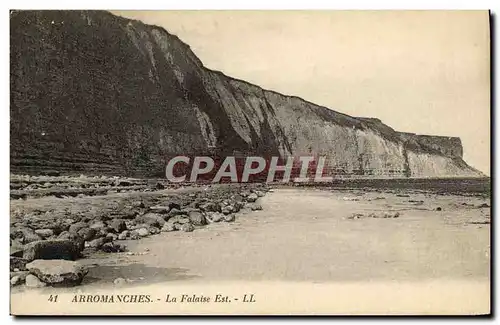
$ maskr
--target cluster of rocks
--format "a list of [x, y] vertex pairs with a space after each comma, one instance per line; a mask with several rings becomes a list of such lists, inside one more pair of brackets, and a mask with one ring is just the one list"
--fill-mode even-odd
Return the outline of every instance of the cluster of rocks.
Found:
[[[126, 247], [118, 241], [123, 240], [134, 240], [164, 232], [178, 231], [191, 232], [210, 223], [235, 221], [237, 213], [244, 209], [251, 211], [263, 209], [257, 199], [265, 194], [267, 188], [255, 186], [249, 189], [234, 189], [220, 190], [208, 188], [203, 191], [165, 196], [154, 196], [131, 200], [125, 197], [123, 202], [112, 204], [112, 208], [96, 209], [92, 206], [85, 212], [80, 211], [74, 214], [49, 211], [38, 211], [22, 216], [22, 211], [14, 213], [21, 214], [11, 218], [11, 285], [24, 284], [34, 286], [42, 286], [42, 284], [34, 285], [36, 276], [41, 283], [52, 285], [63, 284], [78, 284], [86, 273], [78, 268], [74, 261], [96, 251], [111, 253], [125, 251]], [[54, 262], [54, 270], [48, 266]], [[52, 272], [53, 277], [44, 276]], [[39, 267], [42, 262], [43, 268]]]

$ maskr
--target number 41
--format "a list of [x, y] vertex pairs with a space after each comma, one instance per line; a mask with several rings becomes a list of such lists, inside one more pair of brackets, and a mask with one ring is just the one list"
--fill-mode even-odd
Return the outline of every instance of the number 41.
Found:
[[58, 295], [50, 295], [50, 297], [48, 299], [49, 302], [57, 302]]

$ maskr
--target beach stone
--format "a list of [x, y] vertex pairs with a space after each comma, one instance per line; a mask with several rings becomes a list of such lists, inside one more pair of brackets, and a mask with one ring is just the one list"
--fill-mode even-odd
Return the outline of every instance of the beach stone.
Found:
[[200, 212], [196, 211], [191, 211], [188, 216], [190, 221], [195, 225], [199, 226], [206, 225], [207, 223], [205, 216]]
[[169, 232], [177, 230], [175, 229], [175, 225], [172, 223], [168, 222], [164, 224], [161, 230], [161, 232]]
[[135, 230], [140, 237], [145, 237], [150, 235], [150, 231], [146, 228], [140, 228]]
[[117, 238], [119, 240], [125, 240], [128, 236], [129, 238], [130, 232], [129, 230], [125, 230], [119, 234]]
[[132, 207], [135, 208], [145, 208], [145, 205], [143, 201], [133, 201], [131, 204]]
[[71, 233], [68, 231], [64, 231], [56, 238], [59, 239], [63, 239], [72, 241], [77, 248], [77, 250], [82, 251], [84, 247], [85, 240], [82, 237], [75, 233]]
[[12, 257], [11, 255], [10, 260], [10, 271], [21, 270], [26, 270], [26, 265], [29, 261], [26, 260], [26, 259], [19, 257]]
[[160, 228], [152, 226], [150, 227], [148, 227], [148, 231], [149, 231], [151, 235], [157, 234], [161, 232]]
[[168, 206], [170, 210], [176, 209], [177, 210], [181, 210], [181, 205], [175, 202], [170, 202], [169, 201]]
[[101, 238], [97, 238], [88, 242], [87, 243], [90, 248], [100, 249], [104, 244], [110, 241], [110, 238], [106, 237], [99, 237]]
[[171, 208], [167, 215], [171, 218], [172, 217], [183, 214], [185, 213], [179, 209], [175, 208]]
[[97, 230], [93, 228], [82, 228], [84, 229], [80, 229], [77, 233], [84, 241], [89, 241], [95, 238], [97, 234]]
[[38, 279], [35, 275], [31, 274], [28, 274], [25, 279], [25, 283], [27, 287], [36, 288], [46, 287], [46, 284]]
[[248, 207], [253, 211], [258, 211], [263, 210], [262, 205], [261, 205], [258, 203], [251, 203], [247, 205], [249, 206]]
[[221, 213], [217, 212], [212, 215], [212, 221], [215, 222], [219, 222], [223, 220], [224, 219], [224, 215]]
[[23, 244], [27, 244], [33, 242], [38, 241], [42, 239], [43, 238], [34, 232], [31, 228], [25, 227], [17, 227], [19, 228], [15, 228], [11, 229], [11, 233], [15, 239], [16, 238], [22, 239], [21, 240]]
[[23, 258], [29, 261], [32, 261], [38, 259], [56, 259], [73, 260], [77, 259], [80, 255], [81, 250], [79, 250], [80, 246], [76, 243], [72, 241], [63, 239], [53, 239], [51, 240], [37, 241], [27, 244], [24, 249]]
[[106, 224], [102, 221], [98, 221], [90, 225], [90, 228], [98, 230], [105, 228], [106, 228]]
[[123, 285], [127, 283], [126, 279], [122, 278], [117, 278], [112, 282], [116, 285]]
[[143, 223], [149, 225], [147, 226], [162, 227], [165, 222], [164, 218], [161, 214], [155, 213], [147, 213], [143, 215], [136, 218], [137, 223]]
[[114, 233], [108, 233], [105, 238], [110, 241], [114, 241], [118, 239], [118, 235]]
[[231, 222], [235, 221], [235, 215], [233, 214], [227, 214], [229, 215], [224, 215], [223, 220], [226, 222]]
[[100, 249], [101, 251], [109, 253], [122, 252], [123, 250], [122, 246], [118, 244], [111, 242], [106, 242], [108, 243], [104, 243]]
[[161, 205], [157, 205], [149, 208], [152, 212], [162, 214], [166, 214], [170, 211], [170, 207], [169, 206]]
[[132, 240], [136, 240], [141, 238], [138, 233], [137, 230], [132, 230], [129, 235], [129, 238]]
[[187, 216], [183, 215], [178, 215], [171, 218], [170, 218], [168, 222], [173, 223], [177, 223], [182, 224], [189, 223], [190, 221], [190, 220]]
[[26, 265], [27, 269], [41, 281], [52, 286], [70, 286], [79, 285], [83, 279], [83, 278], [89, 271], [76, 262], [64, 260], [35, 260]]
[[253, 192], [259, 197], [263, 197], [265, 194], [265, 192], [257, 190]]
[[192, 226], [194, 225], [190, 223], [186, 223], [181, 225], [180, 230], [186, 232], [191, 232], [195, 230], [194, 226]]
[[35, 230], [35, 233], [40, 236], [40, 237], [44, 239], [50, 237], [54, 235], [54, 231], [51, 229], [39, 229]]
[[125, 221], [122, 219], [113, 219], [108, 223], [108, 227], [110, 227], [114, 232], [119, 233], [120, 233], [126, 230], [127, 228]]
[[215, 212], [219, 211], [219, 206], [217, 203], [213, 202], [208, 202], [200, 205], [199, 206], [202, 211], [209, 212]]
[[67, 230], [71, 233], [77, 234], [80, 230], [88, 227], [87, 223], [81, 221], [79, 222], [74, 223], [69, 226], [69, 230]]
[[249, 202], [254, 202], [258, 199], [258, 195], [254, 193], [252, 193], [248, 195], [247, 200]]
[[27, 276], [30, 274], [29, 271], [17, 271], [15, 272], [10, 272], [10, 282], [12, 286], [18, 285], [24, 283]]
[[234, 211], [234, 207], [231, 205], [227, 205], [221, 208], [221, 212], [226, 215], [227, 215], [233, 212]]

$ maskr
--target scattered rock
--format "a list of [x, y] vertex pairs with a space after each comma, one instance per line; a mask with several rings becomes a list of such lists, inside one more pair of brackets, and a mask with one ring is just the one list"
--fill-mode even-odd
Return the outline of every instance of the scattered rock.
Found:
[[42, 237], [35, 233], [31, 228], [25, 227], [18, 227], [20, 228], [15, 228], [11, 229], [11, 238], [19, 238], [23, 244], [27, 244], [33, 242], [38, 241], [42, 239]]
[[219, 205], [213, 202], [208, 202], [203, 204], [202, 204], [199, 206], [202, 211], [209, 212], [215, 212], [219, 211]]
[[136, 218], [136, 222], [146, 224], [149, 226], [158, 227], [164, 226], [162, 225], [166, 222], [165, 221], [162, 215], [157, 213], [147, 213], [143, 215]]
[[149, 233], [152, 235], [157, 234], [161, 232], [160, 228], [152, 226], [151, 225], [148, 229]]
[[170, 218], [168, 222], [172, 223], [176, 223], [183, 224], [191, 222], [189, 218], [187, 216], [183, 215], [178, 215], [171, 218]]
[[438, 211], [442, 211], [442, 208], [440, 207], [438, 207], [434, 210]]
[[164, 224], [161, 230], [161, 232], [169, 232], [174, 231], [176, 230], [174, 224], [169, 222], [168, 222]]
[[[87, 274], [88, 270], [84, 268], [76, 262], [64, 260], [34, 260], [34, 261], [26, 265], [27, 269], [40, 280], [45, 283], [54, 286], [70, 286], [79, 285], [86, 274]], [[26, 279], [27, 282], [28, 277]]]
[[222, 213], [216, 212], [211, 216], [211, 220], [216, 223], [222, 221], [224, 219], [224, 215]]
[[192, 226], [194, 225], [190, 223], [186, 223], [181, 225], [180, 230], [186, 232], [191, 232], [195, 230], [194, 226]]
[[202, 226], [207, 224], [207, 221], [205, 217], [201, 212], [193, 211], [188, 214], [189, 219], [193, 225]]
[[125, 230], [118, 235], [118, 240], [125, 240], [128, 236], [129, 238], [130, 232], [129, 230]]
[[76, 243], [72, 241], [63, 239], [55, 239], [51, 240], [37, 241], [27, 244], [25, 247], [23, 255], [23, 258], [29, 261], [40, 259], [46, 259], [50, 260], [55, 259], [74, 260], [78, 258], [81, 252], [79, 243]]
[[247, 199], [248, 202], [254, 202], [258, 199], [258, 195], [254, 193], [252, 193], [248, 195], [246, 199]]
[[78, 222], [71, 224], [68, 231], [71, 233], [77, 234], [79, 230], [89, 227], [88, 226], [85, 222], [79, 221], [81, 222]]
[[126, 230], [127, 228], [125, 221], [122, 219], [114, 219], [110, 221], [109, 220], [108, 227], [110, 227], [114, 232], [119, 233], [120, 233]]
[[111, 242], [114, 241], [118, 239], [118, 235], [113, 233], [109, 233], [106, 235], [106, 239]]
[[169, 206], [160, 205], [156, 205], [149, 208], [152, 212], [162, 214], [167, 214], [170, 210]]
[[20, 257], [12, 257], [11, 255], [10, 260], [10, 271], [20, 270], [22, 271], [26, 270], [26, 265], [29, 261]]
[[235, 209], [234, 208], [232, 205], [227, 205], [221, 208], [221, 212], [226, 215], [230, 214], [230, 213], [234, 212]]
[[252, 203], [247, 206], [253, 211], [256, 211], [263, 210], [262, 205], [257, 203]]
[[262, 197], [266, 194], [262, 191], [257, 190], [253, 192], [259, 197]]
[[125, 247], [122, 245], [117, 244], [112, 242], [106, 242], [108, 243], [104, 243], [100, 249], [101, 251], [109, 253], [121, 252], [125, 251]]
[[170, 210], [176, 209], [177, 210], [181, 210], [181, 206], [177, 203], [173, 202], [169, 202], [171, 203], [168, 203], [168, 208], [169, 206]]
[[82, 228], [84, 229], [80, 229], [77, 234], [81, 237], [82, 237], [84, 241], [89, 241], [95, 238], [97, 234], [97, 230], [93, 228]]
[[149, 230], [146, 228], [138, 228], [140, 229], [136, 229], [135, 232], [139, 235], [137, 236], [144, 237], [149, 236], [150, 234]]
[[46, 287], [46, 284], [38, 279], [35, 275], [31, 274], [28, 274], [25, 279], [25, 283], [27, 287], [36, 288]]
[[110, 241], [110, 238], [106, 237], [99, 237], [101, 238], [97, 238], [88, 242], [87, 243], [88, 247], [96, 249], [100, 249], [104, 244]]
[[116, 285], [123, 285], [127, 283], [127, 280], [123, 278], [118, 278], [116, 279], [112, 282]]
[[102, 221], [98, 221], [90, 225], [90, 228], [98, 230], [105, 229], [106, 227], [105, 223]]
[[57, 238], [57, 239], [61, 239], [68, 240], [72, 241], [77, 247], [78, 252], [79, 251], [81, 251], [84, 249], [84, 245], [85, 241], [82, 237], [75, 233], [71, 233], [68, 231], [63, 231]]
[[235, 215], [233, 214], [227, 214], [229, 215], [224, 215], [224, 217], [223, 217], [225, 222], [231, 222], [235, 221]]
[[486, 203], [483, 203], [479, 205], [478, 208], [490, 208], [490, 205]]
[[54, 231], [51, 229], [39, 229], [35, 230], [35, 233], [40, 236], [40, 237], [44, 239], [50, 237], [54, 235]]

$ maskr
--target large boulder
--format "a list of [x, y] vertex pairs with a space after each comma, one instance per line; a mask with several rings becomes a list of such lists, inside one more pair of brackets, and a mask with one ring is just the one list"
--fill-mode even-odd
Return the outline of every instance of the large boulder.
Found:
[[45, 259], [50, 260], [54, 259], [73, 260], [77, 259], [80, 255], [81, 249], [79, 244], [69, 240], [61, 239], [54, 239], [52, 240], [47, 240], [31, 242], [25, 246], [23, 254], [23, 258], [28, 261], [32, 261], [38, 259]]
[[200, 212], [196, 211], [193, 211], [188, 214], [189, 219], [193, 225], [199, 226], [206, 225], [207, 223], [207, 221], [204, 215]]
[[52, 286], [71, 286], [78, 285], [82, 282], [83, 278], [89, 271], [76, 262], [64, 260], [35, 260], [26, 265], [27, 269], [41, 281]]

